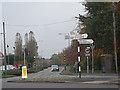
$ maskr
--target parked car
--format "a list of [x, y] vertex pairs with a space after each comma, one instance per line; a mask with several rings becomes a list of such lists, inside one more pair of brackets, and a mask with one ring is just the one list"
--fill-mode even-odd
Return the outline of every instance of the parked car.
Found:
[[[6, 70], [16, 69], [17, 68], [12, 65], [6, 65]], [[0, 65], [0, 70], [5, 70], [5, 65], [1, 66]]]
[[52, 65], [51, 68], [51, 72], [55, 71], [59, 71], [59, 66], [57, 65]]
[[12, 65], [8, 65], [9, 68], [12, 69], [16, 69], [16, 67]]

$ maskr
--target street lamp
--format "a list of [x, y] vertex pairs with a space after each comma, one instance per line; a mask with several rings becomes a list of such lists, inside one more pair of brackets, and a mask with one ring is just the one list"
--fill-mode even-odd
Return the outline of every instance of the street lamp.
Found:
[[15, 47], [13, 47], [14, 51], [14, 66], [15, 64]]
[[41, 50], [41, 54], [42, 64], [42, 69], [44, 69], [44, 61], [43, 60], [45, 59], [42, 58], [43, 50]]
[[[68, 39], [68, 48], [70, 45], [70, 34], [68, 33], [57, 33], [60, 35], [65, 35], [65, 39]], [[69, 60], [69, 66], [70, 64], [70, 58]]]
[[25, 48], [24, 50], [24, 67], [25, 65]]
[[[45, 59], [42, 58], [43, 54], [43, 50], [41, 48], [41, 53], [42, 65], [42, 69], [44, 69], [44, 61], [43, 60]], [[36, 41], [39, 43], [45, 42], [42, 40], [38, 40], [40, 41]]]
[[[70, 45], [70, 37], [69, 39], [70, 35], [69, 33], [57, 33], [60, 35], [64, 35], [66, 40], [67, 39], [68, 39], [68, 48]], [[68, 38], [66, 38], [67, 36]]]

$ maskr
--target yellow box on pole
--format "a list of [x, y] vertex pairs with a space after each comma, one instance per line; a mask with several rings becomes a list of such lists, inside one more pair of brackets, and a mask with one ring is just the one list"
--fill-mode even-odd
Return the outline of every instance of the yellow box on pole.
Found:
[[26, 66], [22, 66], [22, 78], [27, 78], [27, 67]]

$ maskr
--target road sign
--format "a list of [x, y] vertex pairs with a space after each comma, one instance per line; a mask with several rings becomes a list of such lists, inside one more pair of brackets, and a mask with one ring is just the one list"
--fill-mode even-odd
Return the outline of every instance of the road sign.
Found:
[[88, 48], [85, 48], [85, 56], [90, 56], [90, 47], [86, 47]]
[[70, 39], [70, 36], [69, 35], [65, 35], [65, 39]]
[[75, 35], [75, 32], [73, 31], [70, 32], [71, 35]]
[[70, 38], [72, 39], [76, 39], [87, 38], [88, 36], [88, 34], [80, 34], [76, 35], [71, 35]]
[[90, 49], [86, 48], [85, 51], [86, 54], [89, 54], [90, 53]]
[[92, 44], [92, 46], [90, 46], [92, 50], [93, 49], [95, 48], [95, 45]]
[[88, 34], [84, 33], [86, 34], [82, 34], [72, 35], [67, 35], [66, 34], [65, 39], [76, 39], [87, 38], [88, 36]]
[[81, 39], [83, 40], [79, 40], [79, 44], [92, 44], [94, 41], [91, 39]]
[[27, 78], [27, 67], [26, 66], [22, 66], [22, 78]]
[[84, 34], [80, 34], [76, 37], [78, 37], [78, 39], [83, 38], [87, 38], [88, 36], [88, 34], [86, 33]]

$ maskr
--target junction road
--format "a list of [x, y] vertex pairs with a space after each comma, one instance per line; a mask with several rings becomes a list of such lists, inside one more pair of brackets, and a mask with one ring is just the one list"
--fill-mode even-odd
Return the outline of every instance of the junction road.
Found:
[[86, 75], [82, 76], [82, 79], [79, 79], [78, 76], [74, 75], [76, 76], [70, 75], [60, 75], [61, 71], [65, 68], [61, 67], [60, 66], [60, 70], [58, 73], [57, 71], [53, 72], [50, 71], [50, 67], [46, 69], [45, 69], [42, 71], [36, 73], [28, 74], [28, 79], [39, 78], [53, 78], [68, 77], [75, 77], [76, 79], [72, 81], [63, 83], [57, 83], [45, 82], [47, 83], [43, 82], [33, 82], [35, 83], [27, 82], [18, 83], [12, 82], [6, 82], [8, 81], [20, 79], [22, 79], [22, 77], [21, 76], [9, 78], [6, 78], [2, 79], [2, 88], [118, 88], [118, 85], [116, 84], [99, 84], [102, 82], [110, 82], [112, 80], [116, 80], [117, 82], [117, 77], [115, 76], [111, 77], [113, 76], [108, 76], [107, 78], [107, 76], [103, 78], [100, 77], [102, 76], [92, 76]]

